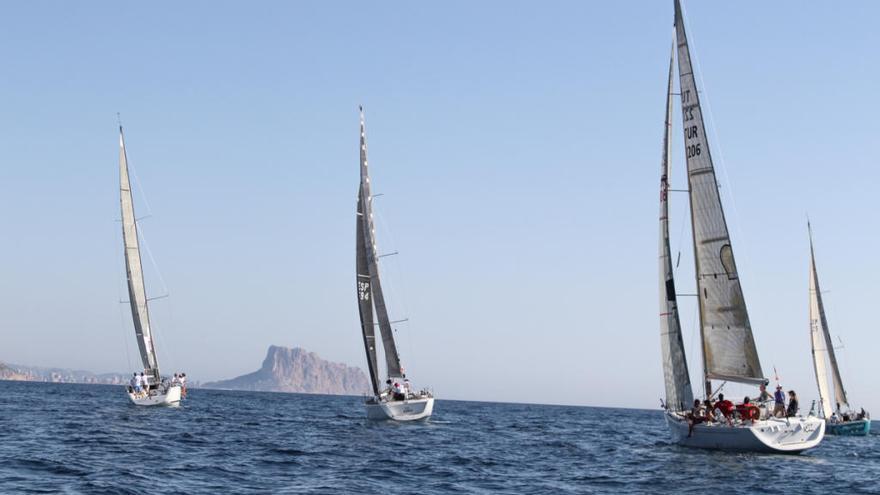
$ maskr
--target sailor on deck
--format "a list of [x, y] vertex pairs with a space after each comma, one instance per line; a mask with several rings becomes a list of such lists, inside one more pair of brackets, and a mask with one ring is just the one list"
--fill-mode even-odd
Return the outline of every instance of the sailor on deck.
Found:
[[395, 381], [392, 388], [394, 400], [405, 400], [406, 396], [404, 387], [397, 381]]
[[130, 384], [131, 390], [135, 395], [139, 395], [141, 391], [141, 383], [139, 378], [136, 372], [135, 372], [130, 380]]
[[775, 400], [773, 415], [776, 417], [784, 417], [786, 413], [785, 402], [785, 397], [783, 392], [783, 388], [781, 385], [777, 385], [776, 390], [774, 396], [774, 402]]

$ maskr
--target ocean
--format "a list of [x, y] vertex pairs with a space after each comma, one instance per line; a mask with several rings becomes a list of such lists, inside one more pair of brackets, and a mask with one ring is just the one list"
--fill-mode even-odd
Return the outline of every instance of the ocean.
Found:
[[97, 493], [130, 494], [181, 493], [473, 494], [708, 493], [880, 493], [880, 438], [876, 431], [868, 438], [827, 437], [818, 448], [800, 455], [736, 454], [686, 449], [670, 443], [661, 411], [473, 402], [437, 400], [434, 418], [417, 424], [366, 421], [360, 397], [225, 391], [192, 389], [183, 405], [176, 408], [141, 408], [130, 405], [120, 386], [0, 382], [0, 493]]

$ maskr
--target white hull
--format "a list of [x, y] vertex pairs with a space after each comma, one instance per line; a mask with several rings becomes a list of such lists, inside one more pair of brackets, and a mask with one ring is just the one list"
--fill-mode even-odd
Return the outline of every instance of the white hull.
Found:
[[132, 403], [138, 406], [172, 406], [179, 405], [181, 398], [181, 387], [177, 385], [171, 386], [163, 393], [157, 390], [150, 391], [150, 395], [144, 396], [143, 395], [137, 396], [129, 391], [127, 394]]
[[433, 411], [434, 397], [428, 397], [426, 398], [416, 398], [400, 401], [374, 402], [369, 400], [366, 404], [367, 419], [379, 420], [414, 421], [430, 417]]
[[681, 416], [667, 413], [666, 418], [674, 442], [687, 447], [736, 451], [783, 453], [798, 453], [817, 446], [825, 435], [825, 421], [815, 417], [772, 418], [730, 426], [727, 422], [695, 425], [692, 436], [688, 437], [689, 425]]

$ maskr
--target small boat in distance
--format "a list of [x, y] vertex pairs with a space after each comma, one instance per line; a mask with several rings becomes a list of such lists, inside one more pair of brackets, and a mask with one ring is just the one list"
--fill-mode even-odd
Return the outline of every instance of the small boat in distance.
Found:
[[[814, 252], [811, 226], [808, 221], [811, 262], [809, 291], [810, 297], [809, 313], [810, 318], [811, 347], [819, 394], [819, 407], [820, 417], [826, 421], [826, 432], [833, 435], [864, 436], [869, 434], [871, 426], [870, 415], [862, 409], [857, 412], [851, 407], [843, 385], [824, 309], [823, 301], [819, 284]], [[834, 383], [834, 408], [832, 408], [832, 400], [829, 387], [829, 378]]]
[[[356, 284], [358, 305], [362, 331], [373, 395], [366, 399], [367, 417], [371, 419], [407, 421], [423, 419], [433, 414], [434, 396], [427, 390], [416, 392], [412, 390], [402, 367], [394, 338], [392, 326], [394, 322], [390, 321], [380, 281], [374, 222], [373, 217], [371, 188], [368, 167], [364, 115], [362, 106], [360, 112], [360, 181], [356, 217]], [[387, 378], [383, 385], [380, 381], [376, 344], [376, 329], [377, 325], [381, 336]]]
[[724, 415], [720, 411], [713, 421], [706, 421], [707, 415], [694, 416], [691, 412], [694, 403], [679, 319], [669, 239], [668, 198], [671, 171], [670, 158], [674, 58], [677, 50], [678, 67], [693, 242], [703, 364], [704, 400], [714, 399], [720, 388], [713, 391], [713, 380], [758, 386], [768, 384], [761, 368], [736, 265], [707, 138], [679, 0], [675, 0], [675, 39], [670, 60], [666, 102], [666, 119], [660, 183], [660, 312], [661, 344], [666, 394], [665, 417], [673, 439], [678, 444], [688, 447], [734, 451], [795, 453], [817, 446], [824, 436], [825, 422], [815, 417], [775, 417], [765, 403], [757, 406], [745, 403], [732, 412], [732, 404], [726, 401]]
[[137, 224], [137, 220], [135, 216], [123, 130], [121, 124], [119, 128], [120, 158], [120, 198], [122, 217], [122, 225], [128, 293], [136, 338], [143, 365], [144, 384], [141, 393], [127, 386], [127, 395], [134, 404], [140, 406], [169, 405], [178, 405], [181, 399], [181, 385], [161, 380], [150, 319], [140, 252]]

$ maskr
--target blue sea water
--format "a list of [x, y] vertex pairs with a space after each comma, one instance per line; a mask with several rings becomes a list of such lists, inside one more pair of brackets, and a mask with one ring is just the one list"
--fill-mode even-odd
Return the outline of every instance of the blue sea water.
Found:
[[799, 456], [736, 454], [686, 449], [671, 444], [660, 411], [447, 401], [439, 400], [431, 420], [408, 424], [367, 421], [360, 398], [293, 394], [191, 390], [187, 401], [179, 408], [141, 408], [130, 405], [121, 388], [111, 386], [0, 382], [0, 493], [372, 493], [378, 494], [501, 493], [509, 494], [622, 493], [791, 493], [880, 493], [880, 438], [876, 432], [868, 438], [827, 437], [820, 447]]

